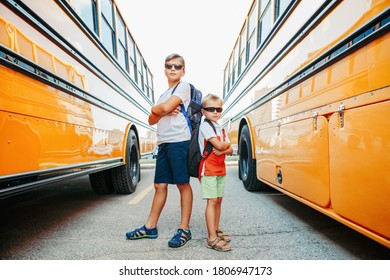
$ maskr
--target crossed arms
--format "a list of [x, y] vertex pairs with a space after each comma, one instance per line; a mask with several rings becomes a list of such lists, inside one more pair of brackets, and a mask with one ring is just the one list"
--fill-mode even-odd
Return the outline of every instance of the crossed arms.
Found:
[[220, 141], [217, 137], [213, 137], [207, 140], [213, 145], [213, 152], [217, 155], [227, 154], [228, 155], [233, 153], [233, 150], [230, 142], [224, 142]]
[[179, 113], [180, 113], [180, 105], [182, 101], [178, 96], [174, 95], [172, 95], [168, 100], [164, 102], [157, 105], [152, 106], [151, 113], [149, 116], [148, 121], [150, 125], [153, 125], [157, 123], [163, 116], [168, 115], [175, 115]]

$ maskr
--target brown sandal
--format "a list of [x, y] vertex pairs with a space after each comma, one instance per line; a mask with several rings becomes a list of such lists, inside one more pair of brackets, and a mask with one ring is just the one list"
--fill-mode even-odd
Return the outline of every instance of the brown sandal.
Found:
[[228, 243], [220, 237], [218, 237], [214, 240], [207, 239], [206, 247], [212, 249], [219, 251], [224, 252], [230, 251], [232, 249]]
[[231, 237], [230, 235], [225, 233], [221, 230], [217, 230], [217, 236], [223, 238], [221, 239], [227, 242], [230, 242], [231, 241]]

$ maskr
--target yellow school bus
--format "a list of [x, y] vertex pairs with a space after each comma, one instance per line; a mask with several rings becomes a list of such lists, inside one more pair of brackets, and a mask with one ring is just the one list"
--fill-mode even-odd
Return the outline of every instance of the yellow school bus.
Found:
[[365, 1], [361, 0], [328, 1], [254, 0], [235, 43], [224, 72], [223, 99], [224, 112], [222, 116], [224, 126], [228, 128], [230, 138], [239, 155], [239, 176], [247, 190], [252, 191], [271, 187], [300, 201], [390, 248], [390, 33], [390, 2], [382, 0]]
[[25, 0], [21, 1], [1, 0], [0, 8], [0, 198], [12, 195], [62, 179], [89, 174], [92, 189], [97, 193], [133, 193], [140, 178], [140, 154], [152, 152], [155, 144], [155, 129], [148, 124], [147, 119], [154, 99], [153, 77], [114, 0], [90, 0], [86, 1], [70, 0]]

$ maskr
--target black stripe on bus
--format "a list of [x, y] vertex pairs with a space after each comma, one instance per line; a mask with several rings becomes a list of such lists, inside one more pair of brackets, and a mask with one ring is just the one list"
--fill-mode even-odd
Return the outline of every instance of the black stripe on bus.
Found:
[[48, 71], [40, 66], [7, 48], [0, 45], [0, 64], [2, 64], [17, 71], [27, 75], [48, 85], [58, 89], [80, 99], [125, 119], [149, 129], [153, 129], [149, 124], [144, 123], [124, 112], [115, 108], [111, 105], [93, 96], [77, 86], [67, 81], [55, 74]]
[[[140, 88], [138, 84], [131, 78], [128, 72], [123, 69], [115, 57], [111, 53], [107, 52], [104, 46], [96, 33], [92, 32], [87, 26], [81, 18], [74, 9], [72, 9], [68, 2], [63, 0], [54, 0], [70, 18], [82, 31], [94, 44], [98, 49], [103, 52], [106, 56], [116, 67], [137, 90], [144, 99], [147, 100], [150, 105], [153, 105], [154, 93], [154, 89], [152, 89], [152, 96], [148, 97]], [[93, 66], [91, 62], [80, 53], [77, 54], [85, 59], [84, 60], [89, 62]], [[65, 39], [58, 34], [56, 35], [63, 40]], [[131, 37], [131, 38], [136, 46], [135, 39]], [[126, 28], [126, 32], [130, 34], [130, 31]], [[48, 27], [54, 32], [55, 32], [49, 25]], [[97, 68], [94, 70], [99, 71]], [[138, 101], [131, 99], [135, 102]], [[135, 75], [139, 75], [136, 72]], [[137, 50], [141, 53], [139, 49]], [[142, 53], [141, 56], [143, 58]], [[113, 81], [110, 82], [114, 83]]]
[[[231, 121], [235, 121], [254, 109], [262, 105], [281, 94], [287, 90], [300, 83], [304, 80], [326, 68], [340, 60], [365, 45], [366, 45], [389, 31], [390, 27], [390, 7], [380, 15], [365, 25], [354, 32], [348, 37], [337, 44], [332, 48], [295, 75], [258, 100], [253, 103], [239, 114], [231, 119]], [[226, 112], [244, 95], [256, 84], [262, 75], [258, 75], [243, 91], [235, 101], [224, 111]]]
[[[83, 65], [117, 92], [146, 113], [149, 114], [140, 104], [100, 70], [80, 52], [75, 48], [64, 38], [56, 31], [24, 4], [22, 3], [11, 0], [6, 0], [4, 4], [8, 6], [13, 11], [18, 14], [32, 26], [72, 57], [76, 59], [79, 63]], [[131, 83], [144, 99], [151, 105], [153, 105], [152, 101], [144, 94], [137, 84], [136, 84], [130, 79]], [[96, 38], [89, 37], [89, 39], [96, 43]], [[100, 47], [100, 48], [103, 53], [107, 53], [104, 48]], [[113, 63], [112, 57], [110, 60]], [[150, 129], [150, 126], [146, 127]]]
[[[263, 75], [276, 64], [280, 61], [284, 54], [291, 50], [293, 47], [315, 27], [315, 25], [328, 15], [342, 0], [336, 0], [334, 1], [325, 1], [317, 10], [302, 26], [291, 38], [285, 45], [281, 51], [264, 67], [254, 80], [259, 79], [259, 77]], [[299, 1], [293, 1], [290, 5], [281, 19], [278, 20], [271, 30], [271, 31], [264, 40], [258, 47], [256, 51], [251, 59], [246, 65], [235, 82], [231, 87], [229, 91], [223, 99], [227, 99], [238, 85], [245, 75], [250, 69], [270, 42], [276, 35], [282, 26], [284, 22], [299, 4]], [[236, 98], [237, 101], [240, 98]]]
[[77, 177], [117, 167], [123, 164], [122, 158], [116, 158], [112, 159], [104, 160], [89, 163], [56, 168], [51, 168], [30, 172], [20, 173], [16, 175], [12, 174], [7, 176], [0, 176], [0, 198], [3, 198], [49, 184], [66, 179], [76, 178]]

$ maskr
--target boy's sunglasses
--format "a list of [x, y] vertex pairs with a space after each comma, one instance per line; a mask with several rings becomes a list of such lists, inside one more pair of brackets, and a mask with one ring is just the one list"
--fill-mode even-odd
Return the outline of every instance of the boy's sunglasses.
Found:
[[224, 108], [218, 107], [204, 107], [203, 110], [210, 112], [218, 111], [216, 112], [221, 113], [223, 109]]
[[183, 67], [183, 65], [173, 64], [166, 63], [165, 65], [165, 69], [169, 70], [173, 68], [171, 67], [174, 67], [176, 71], [177, 70], [181, 70]]

